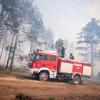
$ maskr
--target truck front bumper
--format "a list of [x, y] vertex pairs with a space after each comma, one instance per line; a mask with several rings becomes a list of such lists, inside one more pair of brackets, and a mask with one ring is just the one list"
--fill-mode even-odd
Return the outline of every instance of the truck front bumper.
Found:
[[33, 75], [33, 68], [28, 68], [27, 70], [27, 74], [28, 73], [31, 75]]

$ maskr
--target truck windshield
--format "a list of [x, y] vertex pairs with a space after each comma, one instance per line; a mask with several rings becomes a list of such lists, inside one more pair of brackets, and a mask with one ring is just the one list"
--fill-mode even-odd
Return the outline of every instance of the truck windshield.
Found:
[[36, 60], [48, 60], [48, 56], [43, 54], [36, 54], [35, 59]]
[[35, 53], [31, 54], [29, 54], [29, 61], [38, 60], [48, 60], [48, 56], [43, 54]]

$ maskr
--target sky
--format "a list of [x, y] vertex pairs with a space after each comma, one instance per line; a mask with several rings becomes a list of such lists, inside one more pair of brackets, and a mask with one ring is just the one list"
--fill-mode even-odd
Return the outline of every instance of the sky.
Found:
[[92, 19], [90, 18], [95, 18], [99, 20], [100, 20], [100, 0], [34, 0], [34, 4], [39, 8], [40, 12], [42, 15], [44, 24], [46, 28], [50, 28], [54, 33], [54, 40], [57, 40], [58, 38], [67, 39], [72, 42], [74, 42], [76, 38], [77, 35], [75, 34], [81, 32], [82, 28], [83, 27]]

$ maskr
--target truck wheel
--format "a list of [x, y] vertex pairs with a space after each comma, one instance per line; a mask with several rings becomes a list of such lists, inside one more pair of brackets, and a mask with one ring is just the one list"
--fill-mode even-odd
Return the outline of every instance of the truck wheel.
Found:
[[48, 79], [48, 74], [45, 72], [41, 72], [39, 75], [39, 80], [42, 81], [47, 81]]
[[81, 83], [81, 77], [77, 75], [76, 74], [73, 78], [73, 83], [76, 85]]

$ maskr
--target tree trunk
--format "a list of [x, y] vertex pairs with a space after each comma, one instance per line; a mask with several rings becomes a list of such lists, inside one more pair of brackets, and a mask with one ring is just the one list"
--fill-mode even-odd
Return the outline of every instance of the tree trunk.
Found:
[[16, 36], [14, 47], [13, 55], [11, 61], [10, 66], [10, 70], [12, 70], [14, 58], [17, 45], [17, 42], [19, 33], [17, 33]]
[[5, 55], [4, 59], [3, 66], [5, 66], [5, 64], [7, 56], [7, 49]]
[[[11, 51], [11, 50], [10, 48], [7, 61], [6, 66], [6, 70], [8, 68], [9, 64], [10, 57]], [[13, 45], [14, 39], [14, 34], [13, 34], [11, 43], [10, 47], [14, 46]]]
[[0, 61], [2, 56], [2, 55], [5, 43], [6, 39], [5, 37], [2, 47], [2, 49], [0, 55]]
[[[91, 63], [93, 67], [94, 67], [94, 60], [93, 57], [94, 59], [93, 55], [94, 51], [93, 53], [93, 42], [91, 42]], [[92, 68], [92, 79], [94, 77], [93, 70], [94, 68]]]
[[[33, 42], [31, 42], [30, 49], [30, 53], [34, 52], [33, 51]], [[35, 50], [35, 45], [34, 48]]]
[[1, 60], [1, 59], [3, 52], [6, 40], [7, 37], [5, 37], [2, 47], [2, 49], [0, 55], [0, 62]]

